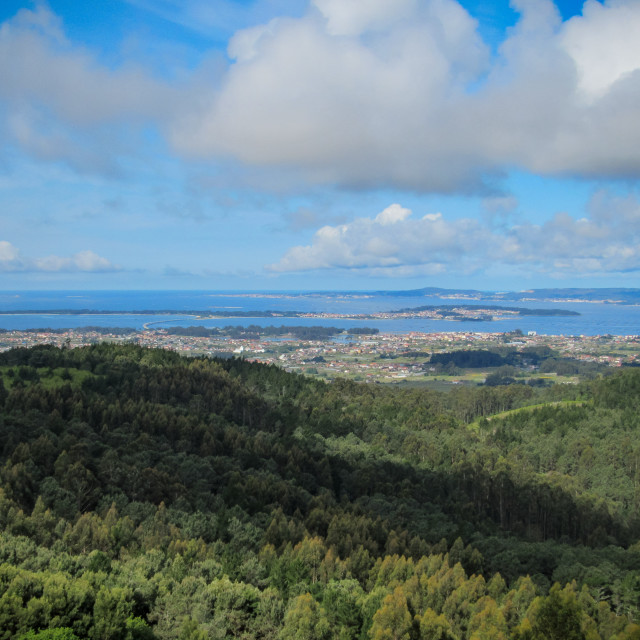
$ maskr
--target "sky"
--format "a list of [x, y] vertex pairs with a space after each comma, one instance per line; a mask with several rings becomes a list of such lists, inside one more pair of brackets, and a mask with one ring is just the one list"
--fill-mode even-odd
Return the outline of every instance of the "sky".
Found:
[[0, 290], [46, 289], [395, 290], [431, 287], [513, 290], [548, 287], [638, 287], [640, 278], [640, 0], [280, 0], [127, 0], [27, 2], [4, 0], [0, 4]]

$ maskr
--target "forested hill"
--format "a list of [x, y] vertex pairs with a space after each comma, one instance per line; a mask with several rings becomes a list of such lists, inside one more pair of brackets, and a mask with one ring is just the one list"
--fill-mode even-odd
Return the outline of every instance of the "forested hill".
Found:
[[68, 351], [46, 346], [0, 353], [0, 638], [131, 639], [275, 638], [284, 639], [553, 639], [618, 640], [640, 638], [640, 371], [631, 369], [582, 385], [535, 390], [528, 386], [461, 388], [445, 393], [338, 382], [330, 384], [239, 360], [185, 359], [171, 352], [102, 344]]

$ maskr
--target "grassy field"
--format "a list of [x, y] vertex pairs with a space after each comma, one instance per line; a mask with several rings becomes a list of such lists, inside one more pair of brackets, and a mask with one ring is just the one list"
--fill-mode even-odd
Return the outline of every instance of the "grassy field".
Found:
[[586, 402], [577, 400], [579, 401], [558, 401], [542, 403], [518, 408], [498, 413], [491, 416], [487, 416], [479, 419], [469, 424], [468, 427], [474, 430], [479, 430], [482, 420], [489, 422], [495, 419], [503, 419], [518, 413], [535, 411], [545, 407], [558, 407], [579, 406], [583, 406]]
[[[74, 386], [81, 384], [84, 379], [93, 375], [91, 372], [82, 370], [58, 368], [53, 369], [47, 368], [35, 368], [40, 383], [47, 389], [52, 388], [59, 387], [66, 383], [69, 383]], [[20, 367], [1, 366], [0, 369], [0, 378], [3, 382], [6, 389], [10, 389], [17, 384], [29, 385], [36, 380], [20, 374]]]

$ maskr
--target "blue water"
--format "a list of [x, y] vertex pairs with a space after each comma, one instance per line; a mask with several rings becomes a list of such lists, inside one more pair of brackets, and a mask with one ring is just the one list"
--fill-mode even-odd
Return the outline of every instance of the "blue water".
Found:
[[34, 315], [0, 315], [0, 329], [73, 328], [91, 325], [142, 328], [146, 322], [168, 321], [168, 326], [202, 325], [211, 327], [259, 325], [311, 325], [334, 326], [346, 329], [359, 326], [375, 327], [382, 332], [431, 332], [454, 331], [499, 332], [517, 329], [548, 335], [640, 335], [640, 306], [582, 303], [505, 302], [485, 301], [491, 305], [536, 308], [560, 308], [580, 312], [580, 316], [527, 317], [491, 322], [466, 322], [422, 319], [397, 319], [383, 320], [299, 318], [225, 318], [213, 320], [201, 320], [185, 314], [162, 316], [147, 314], [121, 314], [116, 312], [149, 310], [204, 311], [226, 310], [251, 311], [261, 310], [342, 313], [369, 313], [429, 305], [462, 304], [480, 304], [484, 301], [445, 300], [429, 297], [384, 296], [362, 293], [345, 295], [261, 293], [251, 295], [203, 291], [30, 291], [26, 292], [0, 292], [0, 311], [17, 312], [24, 310], [56, 310], [60, 309], [114, 311], [115, 315], [53, 315], [45, 313]]

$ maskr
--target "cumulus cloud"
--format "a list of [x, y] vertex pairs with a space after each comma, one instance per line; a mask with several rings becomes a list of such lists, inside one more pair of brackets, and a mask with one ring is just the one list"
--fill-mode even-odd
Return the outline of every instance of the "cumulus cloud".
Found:
[[473, 219], [447, 220], [441, 213], [427, 214], [417, 219], [410, 211], [395, 203], [373, 218], [359, 218], [348, 224], [323, 227], [316, 232], [310, 245], [291, 248], [279, 262], [268, 267], [270, 271], [283, 272], [328, 269], [395, 269], [402, 273], [446, 272], [461, 274], [481, 271], [491, 266], [521, 267], [537, 273], [583, 275], [607, 272], [616, 273], [640, 270], [640, 203], [635, 196], [620, 197], [600, 190], [590, 200], [587, 217], [576, 219], [565, 213], [559, 213], [542, 225], [527, 224], [494, 230]]
[[476, 221], [469, 219], [447, 222], [440, 213], [424, 215], [421, 219], [411, 218], [412, 211], [393, 203], [374, 218], [359, 218], [350, 223], [336, 226], [325, 226], [317, 231], [310, 246], [293, 247], [277, 264], [268, 267], [273, 271], [300, 271], [333, 268], [390, 268], [425, 265], [432, 269], [440, 270], [442, 266], [460, 258], [469, 266], [474, 262], [474, 245], [493, 241], [491, 234]]
[[87, 272], [96, 273], [117, 271], [121, 269], [118, 265], [115, 265], [107, 259], [90, 250], [81, 251], [70, 257], [62, 257], [54, 255], [37, 258], [23, 257], [20, 251], [8, 241], [4, 240], [0, 242], [0, 272]]
[[574, 60], [578, 71], [578, 87], [587, 99], [597, 99], [606, 94], [614, 84], [640, 68], [640, 43], [637, 36], [640, 31], [640, 12], [637, 4], [618, 1], [610, 2], [605, 6], [595, 0], [586, 0], [583, 9], [583, 17], [570, 19], [564, 30], [561, 39], [564, 47]]
[[[636, 0], [586, 0], [582, 14], [563, 22], [552, 0], [513, 0], [521, 18], [495, 53], [482, 41], [477, 21], [455, 0], [311, 0], [302, 17], [280, 17], [237, 31], [228, 44], [229, 66], [214, 78], [207, 66], [175, 74], [182, 82], [162, 80], [133, 63], [108, 68], [94, 53], [69, 41], [62, 22], [45, 6], [22, 11], [0, 26], [0, 136], [41, 160], [64, 160], [80, 171], [115, 171], [122, 158], [138, 152], [135, 143], [151, 125], [165, 135], [175, 153], [189, 159], [228, 160], [262, 170], [288, 172], [295, 180], [353, 188], [388, 187], [425, 191], [495, 194], [495, 180], [513, 167], [540, 174], [636, 178], [640, 176], [640, 43], [640, 3]], [[205, 13], [206, 3], [194, 0], [188, 6], [189, 24], [214, 24], [218, 18]], [[131, 0], [169, 17], [180, 11], [179, 3]]]
[[383, 226], [391, 225], [405, 220], [412, 214], [411, 210], [404, 208], [397, 204], [392, 204], [377, 215], [374, 221]]
[[637, 35], [640, 24], [640, 3], [630, 0], [586, 1], [583, 14], [564, 23], [551, 0], [519, 0], [512, 4], [522, 16], [493, 59], [479, 35], [477, 22], [454, 0], [419, 2], [415, 0], [316, 0], [305, 17], [280, 19], [236, 34], [228, 50], [234, 60], [219, 91], [172, 128], [172, 141], [181, 152], [205, 156], [223, 154], [253, 165], [302, 168], [308, 180], [356, 187], [385, 185], [435, 191], [488, 190], [486, 179], [513, 165], [541, 174], [640, 175], [640, 130], [634, 124], [640, 114], [640, 48]]
[[[222, 154], [233, 156], [248, 164], [302, 168], [310, 181], [363, 185], [386, 183], [411, 185], [425, 181], [441, 183], [459, 180], [460, 171], [450, 178], [447, 167], [425, 162], [430, 151], [443, 147], [439, 129], [428, 124], [438, 121], [443, 105], [438, 96], [463, 92], [465, 82], [486, 71], [490, 53], [476, 33], [476, 22], [453, 0], [405, 4], [413, 10], [398, 15], [389, 8], [395, 3], [380, 0], [377, 4], [384, 8], [373, 15], [368, 3], [320, 3], [302, 19], [276, 19], [267, 25], [237, 34], [228, 48], [235, 59], [220, 90], [200, 112], [195, 111], [174, 128], [172, 140], [180, 151], [203, 155]], [[476, 167], [466, 165], [461, 172], [472, 175]]]
[[366, 31], [372, 31], [385, 30], [388, 26], [412, 17], [415, 13], [417, 8], [417, 0], [373, 0], [363, 3], [358, 0], [315, 0], [314, 4], [327, 19], [327, 32], [331, 35], [339, 35], [356, 36]]

